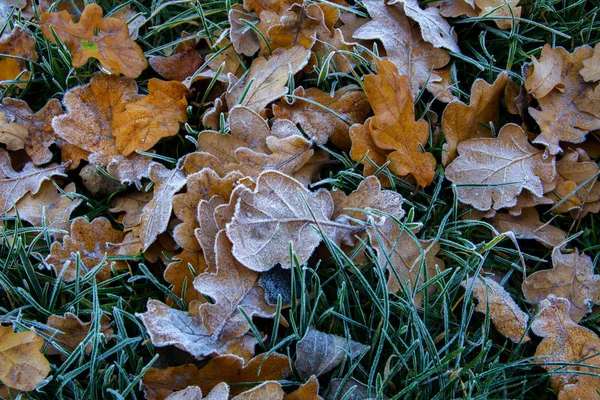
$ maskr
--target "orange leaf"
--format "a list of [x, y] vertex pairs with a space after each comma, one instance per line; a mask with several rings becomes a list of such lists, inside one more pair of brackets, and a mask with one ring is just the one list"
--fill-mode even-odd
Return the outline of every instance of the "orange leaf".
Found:
[[32, 331], [14, 333], [11, 327], [5, 327], [0, 325], [0, 381], [7, 386], [18, 390], [27, 391], [31, 391], [35, 389], [38, 383], [46, 378], [50, 371], [50, 364], [39, 350], [44, 344], [44, 340]]
[[[36, 61], [38, 60], [38, 56], [35, 50], [35, 40], [28, 32], [17, 26], [13, 30], [9, 35], [0, 38], [0, 55], [7, 55], [12, 57], [4, 57], [0, 56], [0, 81], [10, 81], [19, 77], [19, 80], [28, 80], [30, 76], [30, 72], [26, 70], [26, 62], [20, 58]], [[24, 88], [27, 83], [19, 83], [17, 86]], [[1, 86], [7, 86], [4, 82]]]

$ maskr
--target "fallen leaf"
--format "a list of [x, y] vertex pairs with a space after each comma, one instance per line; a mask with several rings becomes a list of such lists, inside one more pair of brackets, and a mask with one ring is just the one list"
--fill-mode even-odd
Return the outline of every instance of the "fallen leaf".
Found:
[[[208, 393], [206, 397], [202, 397], [202, 390], [197, 386], [189, 386], [185, 389], [174, 392], [168, 396], [165, 400], [224, 400], [229, 398], [229, 388], [226, 383], [221, 383], [216, 386]], [[146, 399], [153, 399], [157, 397], [146, 397]]]
[[228, 18], [230, 26], [230, 34], [231, 42], [236, 52], [251, 57], [260, 49], [260, 42], [261, 40], [258, 35], [249, 25], [258, 23], [259, 21], [255, 13], [247, 12], [242, 5], [236, 4], [229, 9]]
[[442, 80], [434, 71], [445, 66], [450, 62], [450, 56], [446, 50], [436, 48], [422, 39], [418, 26], [409, 22], [401, 6], [397, 4], [386, 5], [384, 1], [378, 0], [363, 0], [363, 5], [367, 8], [372, 20], [358, 28], [353, 34], [353, 38], [366, 40], [371, 39], [376, 39], [382, 42], [387, 54], [384, 58], [389, 60], [397, 67], [400, 74], [408, 76], [410, 91], [415, 97], [419, 94], [420, 90], [430, 82], [438, 82]]
[[[550, 381], [553, 389], [558, 392], [568, 385], [576, 383], [581, 378], [576, 372], [587, 371], [588, 367], [581, 365], [559, 365], [563, 363], [569, 363], [598, 364], [600, 356], [589, 357], [600, 352], [600, 338], [592, 331], [575, 323], [570, 316], [570, 303], [567, 299], [552, 297], [541, 301], [539, 305], [540, 311], [537, 317], [531, 324], [532, 331], [543, 339], [536, 349], [535, 356], [535, 361], [541, 364], [542, 368], [554, 373], [550, 374]], [[552, 372], [559, 369], [565, 373]]]
[[51, 370], [49, 363], [40, 351], [45, 341], [33, 331], [27, 331], [14, 333], [12, 327], [5, 327], [0, 325], [0, 381], [5, 385], [11, 388], [24, 391], [31, 391], [35, 389], [39, 382], [45, 379]]
[[275, 171], [266, 171], [258, 177], [255, 191], [245, 190], [240, 195], [233, 219], [227, 226], [227, 235], [233, 244], [233, 255], [242, 264], [249, 269], [260, 272], [268, 270], [279, 263], [285, 268], [291, 268], [290, 249], [291, 245], [300, 264], [304, 264], [322, 240], [322, 235], [326, 235], [331, 241], [352, 243], [352, 236], [359, 230], [341, 217], [332, 222], [331, 218], [334, 208], [332, 198], [328, 191], [322, 189], [315, 192], [311, 192], [294, 179]]
[[[60, 332], [55, 334], [51, 332], [49, 334], [53, 335], [52, 343], [59, 346], [70, 353], [74, 351], [87, 337], [92, 327], [92, 321], [85, 323], [80, 320], [75, 314], [67, 312], [64, 316], [54, 315], [49, 315], [46, 325]], [[110, 318], [106, 314], [102, 314], [100, 321], [100, 326], [95, 328], [94, 336], [98, 333], [109, 339], [114, 332], [111, 326]], [[49, 347], [47, 354], [60, 354], [60, 351], [54, 347]], [[92, 343], [88, 343], [85, 348], [86, 355], [90, 353], [92, 349]]]
[[[440, 14], [445, 17], [450, 17], [455, 18], [460, 16], [465, 15], [469, 17], [476, 17], [477, 15], [475, 8], [474, 0], [445, 0], [439, 3], [440, 10]], [[431, 4], [433, 5], [437, 3]]]
[[517, 197], [525, 189], [537, 196], [542, 197], [544, 193], [543, 182], [551, 182], [555, 176], [554, 157], [544, 157], [544, 151], [531, 146], [528, 142], [523, 131], [519, 126], [512, 124], [507, 124], [500, 131], [497, 138], [469, 139], [458, 144], [459, 157], [452, 162], [446, 169], [445, 173], [447, 178], [457, 185], [456, 190], [459, 201], [471, 205], [477, 210], [486, 211], [492, 209], [497, 210], [514, 206], [517, 202]]
[[564, 91], [565, 87], [562, 76], [563, 72], [563, 58], [560, 51], [552, 48], [549, 44], [545, 44], [541, 52], [539, 61], [532, 55], [532, 71], [525, 81], [524, 85], [530, 95], [536, 98], [541, 98], [547, 95], [555, 88], [560, 91]]
[[489, 312], [489, 317], [497, 330], [504, 336], [516, 343], [521, 343], [530, 341], [530, 336], [526, 333], [529, 317], [526, 313], [522, 311], [505, 289], [493, 279], [488, 277], [472, 277], [462, 282], [461, 286], [467, 290], [471, 290], [474, 297], [478, 300], [478, 304], [475, 310], [487, 315]]
[[519, 217], [504, 213], [497, 213], [491, 221], [493, 226], [500, 232], [513, 232], [519, 238], [535, 240], [549, 248], [553, 248], [560, 245], [566, 238], [566, 232], [548, 223], [544, 223], [540, 221], [538, 213], [535, 208], [528, 208], [523, 210]]
[[[185, 304], [189, 304], [195, 300], [204, 300], [203, 296], [193, 288], [193, 281], [197, 275], [207, 270], [208, 266], [202, 254], [196, 251], [184, 249], [182, 252], [173, 257], [173, 262], [169, 263], [164, 272], [164, 276], [165, 280], [173, 285], [171, 291], [176, 295], [184, 300]], [[167, 304], [171, 304], [173, 299], [167, 298]]]
[[565, 154], [556, 164], [557, 176], [558, 180], [557, 185], [553, 193], [548, 193], [545, 197], [551, 198], [556, 205], [560, 201], [566, 200], [553, 211], [557, 212], [565, 212], [575, 208], [580, 208], [586, 204], [594, 204], [600, 201], [600, 183], [597, 178], [600, 171], [598, 164], [590, 159], [583, 149], [575, 150], [568, 150]]
[[[256, 356], [245, 364], [242, 359], [236, 356], [229, 355], [212, 358], [203, 368], [199, 369], [192, 364], [160, 370], [151, 368], [147, 371], [142, 380], [142, 387], [148, 400], [163, 399], [173, 392], [194, 385], [199, 386], [203, 392], [208, 392], [223, 382], [234, 383], [262, 382], [271, 380], [276, 381], [287, 378], [290, 374], [288, 357], [275, 353], [267, 355], [261, 354]], [[230, 396], [234, 396], [243, 392], [247, 385], [231, 385], [230, 390]]]
[[555, 248], [552, 253], [553, 270], [542, 270], [529, 275], [524, 281], [522, 285], [523, 294], [527, 300], [539, 304], [550, 295], [566, 299], [571, 303], [570, 310], [570, 317], [574, 322], [578, 322], [588, 313], [591, 304], [600, 304], [600, 275], [594, 275], [594, 268], [590, 257], [576, 251], [570, 254], [563, 254], [559, 248]]
[[188, 105], [185, 95], [188, 89], [182, 84], [175, 81], [166, 82], [153, 78], [148, 83], [149, 94], [138, 100], [126, 104], [124, 109], [117, 113], [113, 118], [113, 126], [112, 133], [115, 138], [116, 149], [126, 157], [138, 150], [146, 151], [152, 148], [160, 139], [176, 135], [179, 131], [180, 123], [188, 122], [186, 110]]
[[[352, 377], [348, 378], [336, 378], [331, 380], [327, 392], [326, 400], [336, 400], [342, 398], [348, 400], [361, 400], [373, 398], [377, 393], [377, 389], [372, 387], [370, 388]], [[390, 398], [381, 394], [381, 400], [387, 400]]]
[[18, 172], [12, 168], [10, 156], [6, 151], [0, 148], [0, 214], [3, 214], [9, 210], [22, 198], [29, 193], [36, 194], [40, 189], [43, 182], [50, 179], [54, 176], [66, 176], [65, 171], [67, 164], [52, 164], [42, 169], [36, 168], [33, 164], [29, 162]]
[[[109, 261], [104, 257], [117, 255], [114, 249], [109, 244], [122, 242], [125, 236], [123, 232], [113, 229], [109, 220], [103, 217], [96, 218], [91, 223], [81, 216], [72, 221], [69, 234], [64, 237], [62, 243], [56, 242], [52, 243], [49, 255], [45, 258], [45, 263], [54, 270], [57, 276], [61, 276], [63, 281], [70, 282], [75, 280], [77, 271], [81, 277], [95, 267], [102, 265], [95, 276], [98, 282], [105, 281], [111, 277], [111, 264], [114, 263], [114, 270], [127, 269], [126, 261]], [[81, 262], [77, 266], [76, 259], [77, 253]]]
[[387, 159], [390, 163], [390, 171], [399, 176], [411, 175], [416, 181], [418, 187], [424, 187], [432, 183], [435, 174], [436, 160], [431, 153], [422, 151], [422, 147], [429, 141], [429, 124], [423, 118], [415, 122], [415, 115], [413, 98], [410, 92], [408, 77], [399, 75], [395, 66], [389, 61], [378, 62], [378, 73], [374, 75], [368, 75], [364, 78], [366, 94], [375, 115], [371, 118], [369, 127], [374, 144], [381, 149], [391, 151], [387, 155]]
[[370, 112], [370, 106], [364, 93], [353, 86], [345, 86], [334, 92], [333, 96], [316, 88], [311, 88], [304, 90], [301, 86], [294, 91], [295, 96], [309, 99], [310, 103], [301, 99], [296, 99], [291, 103], [284, 101], [273, 106], [274, 117], [288, 119], [295, 123], [300, 125], [305, 134], [316, 139], [316, 143], [325, 144], [330, 138], [334, 145], [343, 150], [348, 150], [351, 146], [351, 141], [349, 137], [349, 123], [363, 123]]
[[[162, 370], [160, 369], [150, 368], [143, 378], [140, 384], [140, 390], [144, 390], [145, 399], [150, 400], [161, 400], [165, 399], [172, 400], [224, 400], [229, 399], [229, 387], [226, 383], [222, 382], [212, 388], [206, 397], [202, 397], [202, 390], [199, 386], [191, 385], [182, 389], [186, 383], [193, 379], [193, 375], [197, 372], [197, 368], [192, 364], [188, 364], [176, 367], [170, 367]], [[192, 396], [199, 395], [198, 398]]]
[[311, 49], [316, 41], [317, 31], [321, 29], [328, 29], [323, 25], [325, 24], [323, 11], [319, 4], [309, 4], [301, 2], [291, 5], [285, 14], [280, 16], [278, 23], [268, 29], [267, 34], [271, 41], [271, 49], [284, 48], [288, 49], [297, 46], [301, 46], [307, 49]]
[[[31, 74], [27, 69], [27, 62], [24, 60], [38, 61], [38, 56], [35, 50], [35, 40], [32, 35], [20, 27], [16, 26], [9, 35], [0, 38], [0, 86], [7, 86], [11, 84], [1, 81], [11, 81], [16, 79], [27, 82], [30, 78]], [[21, 88], [25, 88], [28, 83], [22, 82], [15, 85]]]
[[402, 4], [405, 14], [419, 24], [423, 40], [427, 41], [437, 48], [444, 48], [460, 54], [460, 50], [453, 34], [451, 26], [448, 23], [440, 14], [439, 10], [435, 7], [427, 7], [423, 10], [419, 5], [418, 0], [389, 0], [388, 6], [394, 4]]
[[[553, 155], [558, 153], [562, 150], [559, 145], [561, 141], [572, 143], [580, 143], [585, 140], [585, 136], [590, 130], [600, 129], [600, 115], [594, 115], [584, 111], [579, 106], [579, 101], [586, 97], [588, 93], [593, 91], [593, 84], [585, 82], [579, 72], [583, 67], [583, 61], [593, 55], [593, 50], [588, 46], [582, 46], [575, 49], [572, 53], [568, 53], [562, 46], [553, 50], [563, 58], [563, 67], [562, 76], [565, 87], [564, 91], [554, 90], [538, 100], [538, 108], [529, 107], [529, 113], [539, 125], [541, 132], [533, 141], [534, 144], [540, 144], [546, 146], [549, 153]], [[525, 76], [528, 76], [530, 69], [526, 69]]]
[[58, 239], [62, 238], [63, 234], [57, 231], [68, 231], [70, 224], [70, 215], [83, 200], [69, 195], [75, 193], [75, 183], [69, 184], [61, 191], [65, 193], [60, 193], [51, 181], [44, 181], [36, 194], [28, 193], [19, 200], [12, 209], [8, 211], [5, 215], [10, 216], [16, 216], [18, 211], [19, 219], [29, 222], [32, 226], [41, 227], [48, 227], [51, 231], [52, 238]]
[[[120, 113], [124, 111], [127, 104], [139, 100], [141, 96], [137, 94], [137, 84], [132, 79], [113, 76], [99, 73], [93, 76], [87, 85], [76, 87], [68, 91], [65, 95], [63, 101], [67, 109], [67, 113], [54, 118], [52, 122], [52, 126], [57, 136], [62, 140], [88, 153], [87, 159], [90, 163], [102, 166], [122, 183], [135, 183], [137, 187], [141, 188], [141, 179], [148, 176], [148, 166], [152, 159], [135, 153], [125, 158], [117, 149], [115, 138], [113, 134], [113, 119]], [[64, 145], [60, 148], [64, 151]]]
[[180, 168], [170, 170], [158, 163], [153, 163], [149, 168], [149, 172], [150, 178], [154, 184], [154, 191], [152, 200], [143, 207], [140, 223], [140, 236], [143, 246], [145, 252], [156, 239], [158, 235], [164, 232], [167, 228], [171, 215], [173, 203], [173, 197], [186, 183], [187, 179]]
[[[119, 19], [126, 23], [127, 25], [130, 38], [134, 41], [138, 39], [139, 34], [139, 30], [148, 20], [144, 18], [144, 14], [137, 12], [137, 10], [130, 5], [125, 5], [127, 6], [121, 7], [116, 11], [112, 13], [110, 17]], [[83, 3], [80, 7], [83, 8]]]
[[600, 47], [597, 43], [594, 48], [592, 56], [582, 61], [583, 67], [579, 72], [586, 82], [595, 82], [600, 80]]
[[267, 381], [234, 397], [232, 400], [256, 400], [260, 399], [269, 400], [282, 400], [285, 394], [282, 387], [278, 382], [272, 381]]
[[153, 192], [146, 192], [134, 191], [136, 192], [122, 193], [112, 198], [109, 204], [109, 211], [113, 213], [125, 213], [119, 217], [119, 221], [123, 226], [125, 231], [126, 231], [133, 227], [139, 226], [141, 222], [142, 211], [146, 204], [152, 200], [153, 196]]
[[312, 376], [320, 376], [332, 370], [344, 362], [348, 355], [352, 358], [356, 358], [365, 351], [369, 347], [360, 343], [335, 335], [322, 332], [310, 327], [304, 336], [296, 345], [296, 360], [294, 365], [301, 379], [305, 380]]
[[142, 50], [129, 36], [129, 30], [126, 23], [117, 18], [102, 18], [103, 14], [102, 8], [95, 4], [88, 4], [82, 12], [79, 22], [75, 24], [67, 11], [62, 11], [58, 13], [45, 13], [40, 16], [42, 32], [46, 38], [56, 44], [55, 37], [51, 32], [51, 28], [56, 35], [66, 46], [72, 57], [72, 65], [76, 68], [83, 66], [90, 57], [96, 58], [106, 70], [115, 75], [122, 74], [131, 78], [137, 78], [147, 66], [147, 62]]
[[154, 56], [149, 58], [149, 63], [152, 68], [163, 77], [168, 80], [183, 81], [194, 73], [203, 63], [203, 59], [199, 52], [195, 49], [197, 40], [187, 32], [182, 32], [182, 39], [188, 39], [181, 42], [177, 45], [173, 54], [168, 57]]
[[460, 142], [473, 138], [489, 138], [494, 137], [490, 126], [498, 123], [498, 113], [501, 96], [508, 80], [508, 75], [502, 72], [491, 85], [482, 79], [477, 79], [472, 86], [469, 106], [458, 100], [452, 102], [446, 107], [442, 116], [442, 129], [444, 133], [446, 142], [443, 146], [442, 163], [446, 166], [457, 157], [457, 147]]
[[448, 66], [440, 69], [436, 70], [436, 74], [439, 76], [440, 80], [433, 82], [429, 82], [427, 88], [436, 100], [447, 103], [457, 100], [453, 93], [453, 88], [458, 85], [454, 80], [452, 76], [451, 70]]
[[310, 52], [302, 46], [295, 46], [289, 49], [285, 49], [281, 48], [274, 51], [268, 60], [262, 57], [255, 59], [247, 73], [243, 79], [237, 80], [227, 91], [226, 99], [230, 109], [238, 104], [247, 107], [256, 112], [262, 111], [268, 104], [286, 94], [288, 90], [286, 86], [288, 82], [290, 73], [292, 76], [304, 67], [308, 61]]
[[599, 397], [600, 378], [598, 376], [598, 369], [600, 366], [600, 358], [591, 356], [600, 352], [600, 348], [594, 345], [592, 345], [585, 349], [585, 364], [591, 365], [588, 367], [584, 366], [580, 366], [581, 375], [577, 375], [577, 382], [563, 386], [558, 395], [558, 400], [585, 399], [595, 399]]
[[293, 392], [286, 395], [282, 400], [324, 400], [318, 395], [319, 389], [319, 383], [316, 377], [313, 374], [305, 384], [301, 386]]
[[[476, 6], [480, 9], [479, 14], [480, 17], [484, 16], [492, 19], [500, 29], [512, 29], [514, 24], [515, 25], [519, 24], [519, 19], [521, 16], [522, 7], [516, 7], [520, 0], [475, 0]], [[503, 17], [505, 18], [494, 19], [494, 17]]]
[[[371, 135], [370, 127], [372, 118], [368, 118], [363, 125], [355, 124], [350, 127], [349, 134], [352, 144], [350, 155], [351, 159], [361, 163], [364, 165], [363, 174], [365, 176], [370, 176], [375, 174], [380, 166], [384, 165], [386, 162], [388, 151], [378, 148]], [[387, 179], [385, 179], [383, 183], [387, 183]]]

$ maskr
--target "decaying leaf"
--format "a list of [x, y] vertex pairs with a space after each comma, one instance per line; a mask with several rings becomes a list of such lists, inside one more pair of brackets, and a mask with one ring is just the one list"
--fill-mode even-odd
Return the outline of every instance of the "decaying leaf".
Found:
[[323, 11], [320, 4], [308, 4], [303, 2], [291, 5], [285, 13], [279, 19], [278, 23], [268, 29], [267, 33], [271, 41], [272, 48], [290, 48], [294, 46], [301, 46], [307, 49], [311, 49], [315, 43], [318, 30], [326, 29], [325, 24]]
[[182, 84], [175, 81], [164, 82], [158, 79], [151, 79], [148, 83], [149, 94], [138, 100], [127, 103], [124, 109], [114, 116], [112, 133], [115, 138], [116, 149], [124, 156], [128, 156], [137, 150], [146, 151], [152, 148], [160, 139], [178, 134], [180, 123], [188, 122], [186, 110], [188, 104], [185, 95], [188, 89]]
[[595, 82], [600, 80], [600, 47], [597, 43], [596, 45], [592, 56], [582, 61], [583, 67], [579, 72], [586, 82]]
[[531, 146], [528, 142], [524, 132], [519, 126], [512, 124], [507, 124], [500, 131], [497, 138], [469, 139], [458, 144], [459, 157], [452, 162], [446, 169], [446, 177], [455, 184], [458, 198], [462, 203], [469, 204], [479, 211], [496, 210], [514, 206], [517, 202], [517, 197], [524, 189], [541, 198], [544, 194], [543, 182], [551, 182], [555, 176], [554, 157], [544, 158], [544, 151]]
[[[288, 357], [275, 353], [267, 355], [263, 354], [255, 356], [244, 365], [243, 359], [232, 355], [221, 356], [213, 358], [201, 370], [192, 364], [162, 369], [150, 368], [143, 377], [141, 385], [147, 399], [152, 400], [162, 400], [172, 393], [194, 385], [200, 387], [202, 391], [207, 393], [223, 382], [232, 383], [245, 383], [262, 382], [271, 380], [276, 381], [287, 378], [290, 374]], [[230, 385], [230, 396], [234, 396], [243, 392], [250, 385]]]
[[413, 96], [417, 96], [421, 88], [429, 82], [438, 82], [442, 79], [436, 75], [435, 70], [446, 66], [450, 60], [450, 56], [446, 50], [436, 48], [422, 39], [418, 26], [410, 23], [403, 10], [401, 5], [397, 4], [386, 5], [385, 1], [377, 0], [363, 0], [363, 5], [367, 8], [372, 20], [358, 28], [352, 36], [356, 39], [377, 39], [382, 42], [387, 54], [385, 58], [391, 61], [397, 67], [400, 74], [408, 76], [409, 88]]
[[355, 358], [369, 347], [360, 343], [335, 335], [322, 332], [310, 327], [303, 338], [296, 344], [296, 360], [294, 365], [299, 375], [303, 380], [308, 379], [311, 375], [318, 376], [322, 375], [332, 370], [341, 364], [349, 354], [350, 358]]
[[[315, 138], [317, 143], [324, 144], [330, 139], [334, 145], [344, 150], [350, 149], [351, 144], [348, 123], [363, 123], [371, 110], [365, 94], [356, 87], [346, 86], [334, 92], [333, 96], [316, 88], [311, 88], [304, 90], [301, 86], [294, 91], [295, 96], [309, 99], [311, 103], [297, 98], [291, 104], [285, 101], [273, 106], [273, 113], [278, 118], [286, 118], [299, 125], [308, 136]], [[321, 104], [318, 107], [315, 103]], [[336, 115], [329, 110], [334, 111]]]
[[[349, 400], [360, 400], [372, 398], [377, 392], [377, 390], [362, 383], [353, 378], [346, 379], [336, 378], [331, 380], [330, 384], [327, 390], [327, 395], [326, 400], [336, 400], [342, 398]], [[380, 398], [384, 400], [390, 399], [384, 395]]]
[[549, 44], [545, 44], [542, 50], [539, 61], [532, 55], [532, 72], [525, 81], [524, 85], [528, 92], [535, 98], [541, 98], [547, 95], [555, 88], [560, 91], [564, 91], [565, 87], [562, 76], [563, 72], [563, 60], [562, 53], [557, 49], [553, 49]]
[[[183, 299], [186, 304], [190, 304], [193, 300], [202, 300], [203, 296], [193, 288], [193, 282], [195, 277], [199, 274], [207, 270], [208, 266], [202, 254], [196, 251], [184, 249], [182, 252], [174, 256], [173, 262], [169, 263], [164, 273], [165, 280], [173, 285], [172, 292]], [[169, 298], [167, 298], [167, 304], [173, 300]]]
[[[183, 81], [190, 76], [202, 65], [203, 59], [199, 52], [195, 50], [196, 44], [196, 39], [192, 37], [178, 44], [174, 52], [171, 56], [167, 57], [156, 56], [150, 57], [149, 62], [150, 66], [164, 78], [170, 80]], [[189, 38], [191, 35], [183, 31], [182, 38]]]
[[422, 150], [422, 146], [427, 144], [429, 137], [429, 127], [428, 122], [422, 119], [415, 121], [415, 115], [413, 99], [409, 89], [408, 77], [399, 75], [395, 65], [385, 60], [378, 63], [378, 75], [368, 75], [364, 78], [366, 94], [373, 109], [375, 116], [371, 118], [369, 126], [373, 142], [378, 148], [389, 151], [386, 159], [391, 162], [389, 169], [399, 176], [411, 175], [416, 181], [418, 187], [424, 187], [432, 183], [435, 171], [436, 161], [433, 155]]
[[531, 239], [535, 240], [549, 248], [553, 248], [559, 246], [566, 238], [566, 232], [548, 223], [544, 223], [539, 220], [539, 215], [535, 208], [528, 208], [523, 210], [519, 217], [504, 213], [499, 213], [495, 215], [491, 222], [495, 228], [502, 232], [513, 232], [518, 238]]
[[[201, 388], [198, 386], [189, 386], [185, 389], [174, 392], [168, 396], [165, 400], [223, 400], [229, 398], [229, 389], [228, 385], [224, 383], [220, 383], [209, 392], [206, 397], [203, 397]], [[146, 397], [147, 400], [156, 399], [161, 397], [153, 396], [153, 392], [147, 392]]]
[[288, 82], [290, 73], [292, 76], [304, 67], [308, 61], [310, 52], [302, 46], [295, 46], [289, 49], [279, 48], [274, 51], [268, 60], [262, 57], [254, 60], [248, 72], [243, 79], [237, 80], [228, 90], [226, 97], [228, 106], [231, 108], [238, 104], [249, 108], [254, 111], [259, 112], [269, 104], [287, 93], [286, 86]]
[[53, 164], [41, 169], [35, 167], [32, 163], [28, 163], [18, 172], [13, 169], [9, 154], [4, 150], [0, 148], [0, 215], [11, 209], [16, 203], [28, 193], [35, 194], [39, 191], [43, 182], [55, 176], [65, 176], [65, 169], [68, 164]]
[[40, 351], [45, 341], [33, 331], [29, 331], [14, 333], [12, 327], [5, 327], [0, 325], [0, 381], [5, 385], [14, 389], [25, 391], [31, 391], [35, 389], [38, 383], [45, 379], [50, 371], [50, 365], [44, 356]]
[[522, 7], [516, 7], [521, 0], [475, 0], [475, 4], [479, 9], [479, 16], [485, 16], [490, 18], [501, 17], [493, 20], [500, 29], [511, 29], [515, 25], [519, 23]]
[[570, 254], [563, 254], [559, 248], [555, 248], [552, 253], [553, 269], [539, 271], [532, 274], [525, 279], [522, 286], [523, 293], [526, 299], [535, 303], [539, 304], [550, 295], [567, 299], [571, 304], [569, 313], [572, 320], [577, 323], [588, 313], [591, 304], [600, 304], [600, 275], [594, 275], [594, 268], [590, 257], [576, 251]]
[[457, 155], [457, 147], [460, 142], [473, 138], [492, 138], [491, 124], [497, 124], [500, 100], [509, 76], [505, 73], [501, 73], [491, 85], [486, 82], [482, 79], [477, 79], [472, 86], [469, 106], [457, 100], [452, 102], [446, 107], [442, 116], [442, 129], [445, 136], [446, 142], [443, 146], [442, 163], [446, 165], [453, 161]]
[[[350, 127], [349, 133], [352, 143], [350, 154], [350, 157], [355, 161], [359, 161], [364, 165], [363, 176], [369, 176], [375, 174], [379, 166], [385, 165], [388, 152], [377, 147], [372, 138], [370, 129], [371, 119], [373, 118], [368, 118], [364, 124], [355, 124]], [[382, 182], [386, 183], [387, 179]]]
[[330, 220], [334, 209], [332, 198], [328, 191], [322, 189], [312, 193], [295, 179], [275, 171], [266, 171], [258, 177], [256, 188], [253, 192], [247, 189], [240, 194], [233, 219], [227, 226], [227, 235], [233, 244], [233, 254], [238, 261], [249, 269], [260, 272], [269, 270], [279, 262], [284, 268], [291, 268], [290, 244], [295, 252], [300, 264], [305, 263], [321, 241], [324, 234], [334, 241], [352, 243], [353, 234], [358, 232], [357, 228], [349, 224], [343, 216], [334, 221]]
[[156, 240], [157, 236], [166, 230], [170, 219], [173, 203], [173, 196], [186, 184], [186, 178], [180, 168], [170, 170], [158, 163], [153, 163], [149, 169], [150, 178], [154, 183], [154, 192], [152, 200], [143, 207], [140, 223], [140, 235], [143, 245], [143, 250], [146, 251], [152, 243]]
[[[26, 68], [27, 62], [24, 60], [38, 61], [38, 56], [35, 50], [35, 39], [29, 33], [17, 25], [8, 36], [0, 37], [0, 86], [7, 86], [7, 83], [2, 83], [1, 81], [11, 81], [17, 79], [25, 81], [29, 80], [31, 74]], [[17, 86], [24, 88], [27, 83], [19, 83]]]
[[319, 382], [314, 374], [305, 384], [301, 386], [296, 390], [286, 395], [282, 400], [324, 400], [318, 395], [319, 389]]
[[[92, 326], [92, 321], [85, 323], [80, 320], [74, 313], [66, 313], [64, 316], [52, 315], [48, 318], [47, 325], [52, 328], [58, 331], [58, 333], [53, 334], [53, 343], [58, 345], [65, 350], [71, 352], [77, 348], [84, 340], [89, 333]], [[110, 318], [103, 313], [99, 321], [100, 325], [93, 334], [99, 333], [104, 335], [108, 340], [113, 333], [111, 326]], [[85, 351], [88, 355], [93, 347], [90, 341], [85, 347]], [[59, 354], [59, 350], [53, 347], [49, 349], [48, 354]]]
[[272, 400], [282, 400], [285, 394], [281, 385], [279, 382], [271, 381], [267, 381], [234, 397], [232, 400], [253, 400], [257, 399]]
[[102, 18], [103, 14], [102, 8], [95, 4], [88, 4], [83, 11], [79, 22], [75, 24], [67, 11], [62, 11], [58, 13], [45, 13], [40, 16], [40, 26], [45, 37], [56, 44], [51, 28], [56, 35], [66, 46], [72, 56], [72, 65], [76, 68], [83, 66], [90, 57], [98, 59], [103, 67], [112, 74], [122, 74], [131, 78], [137, 78], [147, 66], [147, 62], [142, 50], [129, 36], [129, 30], [125, 22], [117, 18]]
[[246, 11], [242, 5], [234, 4], [229, 11], [228, 18], [231, 27], [230, 34], [231, 41], [236, 52], [251, 57], [260, 49], [260, 39], [258, 35], [254, 30], [250, 28], [249, 24], [259, 22], [255, 14]]
[[[53, 268], [57, 276], [61, 276], [63, 281], [70, 282], [76, 279], [77, 271], [81, 277], [95, 267], [102, 265], [95, 276], [98, 282], [109, 279], [111, 274], [111, 264], [114, 263], [115, 270], [127, 269], [127, 264], [123, 261], [108, 261], [105, 257], [117, 255], [115, 249], [110, 244], [122, 242], [125, 236], [123, 232], [112, 228], [110, 221], [103, 217], [97, 218], [90, 222], [80, 216], [72, 221], [69, 234], [64, 237], [62, 243], [54, 242], [51, 247], [49, 256], [44, 260], [46, 264]], [[81, 259], [78, 266], [76, 255]]]
[[487, 277], [471, 277], [461, 283], [466, 290], [472, 290], [474, 297], [478, 300], [478, 304], [475, 310], [485, 314], [489, 313], [490, 318], [496, 329], [503, 335], [516, 343], [529, 342], [530, 338], [526, 332], [529, 316], [519, 308], [508, 292], [499, 284], [491, 278]]
[[570, 303], [567, 299], [552, 297], [541, 301], [539, 305], [541, 311], [531, 325], [532, 331], [537, 335], [544, 338], [535, 351], [536, 362], [541, 363], [542, 367], [548, 371], [554, 371], [558, 369], [570, 372], [562, 373], [554, 373], [549, 376], [553, 389], [558, 392], [568, 385], [574, 384], [582, 377], [575, 373], [579, 371], [587, 372], [589, 368], [581, 365], [560, 365], [560, 363], [575, 363], [599, 365], [600, 361], [600, 338], [592, 331], [574, 322], [570, 316]]

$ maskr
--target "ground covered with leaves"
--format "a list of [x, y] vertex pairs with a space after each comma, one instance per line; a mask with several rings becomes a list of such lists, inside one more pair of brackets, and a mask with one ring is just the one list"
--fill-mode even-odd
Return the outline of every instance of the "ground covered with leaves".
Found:
[[477, 398], [600, 399], [599, 260], [600, 165], [600, 29], [598, 0], [444, 0], [327, 0], [161, 1], [3, 0], [0, 13], [0, 398], [131, 399], [422, 399]]

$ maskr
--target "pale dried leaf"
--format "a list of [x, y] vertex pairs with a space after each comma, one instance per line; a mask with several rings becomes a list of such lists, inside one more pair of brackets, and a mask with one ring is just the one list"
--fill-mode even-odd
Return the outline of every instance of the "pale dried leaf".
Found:
[[540, 221], [538, 213], [535, 208], [528, 208], [523, 210], [519, 217], [504, 213], [497, 213], [491, 221], [493, 226], [500, 232], [513, 232], [519, 238], [535, 240], [549, 248], [553, 248], [560, 245], [566, 238], [566, 232], [554, 226]]
[[562, 55], [557, 49], [553, 49], [549, 44], [545, 44], [542, 50], [539, 61], [532, 55], [533, 71], [526, 79], [524, 85], [530, 95], [536, 98], [541, 98], [545, 96], [555, 88], [563, 92], [565, 85], [562, 77], [563, 69], [563, 59]]
[[45, 379], [50, 371], [50, 365], [40, 350], [44, 344], [44, 340], [33, 331], [29, 331], [14, 333], [12, 327], [5, 327], [0, 325], [0, 381], [5, 385], [14, 389], [25, 391], [31, 391], [35, 389], [38, 383]]
[[234, 397], [232, 400], [282, 400], [285, 394], [282, 387], [280, 383], [273, 381], [267, 381]]

